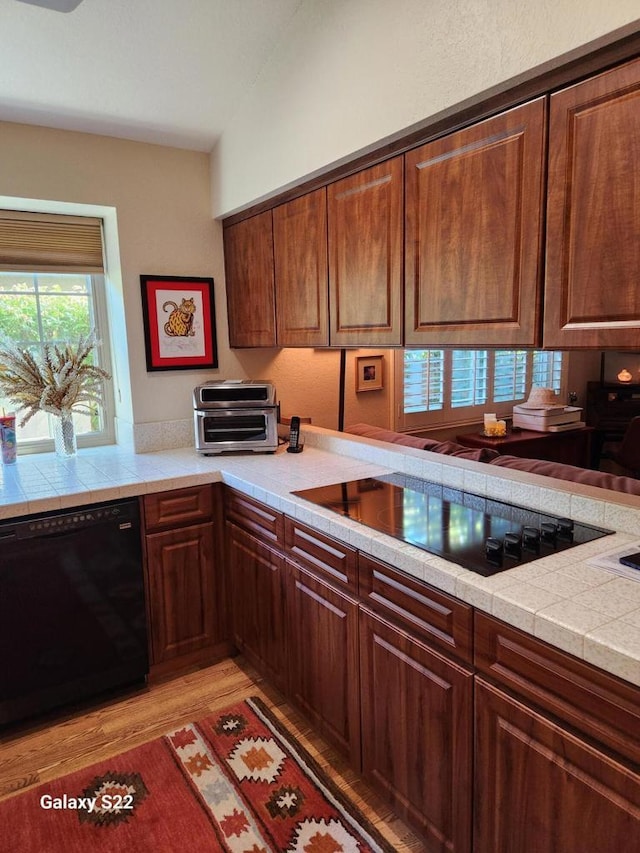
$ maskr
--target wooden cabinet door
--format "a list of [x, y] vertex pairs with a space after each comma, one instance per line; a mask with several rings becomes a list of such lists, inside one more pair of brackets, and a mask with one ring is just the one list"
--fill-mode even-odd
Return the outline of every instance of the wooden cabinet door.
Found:
[[544, 346], [552, 347], [640, 348], [640, 288], [637, 283], [640, 266], [640, 184], [638, 180], [640, 125], [640, 64], [638, 60], [592, 78], [551, 96], [550, 112], [545, 301], [544, 312]]
[[406, 153], [405, 316], [405, 344], [415, 346], [482, 346], [496, 344], [506, 347], [538, 345], [540, 336], [541, 256], [545, 141], [545, 100], [541, 98]]
[[207, 523], [146, 535], [152, 663], [156, 665], [211, 647], [221, 639], [217, 619], [218, 599], [214, 575], [215, 568], [214, 561], [215, 550], [213, 524]]
[[330, 303], [330, 341], [332, 346], [355, 345], [367, 346], [400, 345], [402, 341], [402, 268], [403, 202], [403, 158], [397, 157], [332, 184], [327, 187], [328, 211], [329, 281]]
[[273, 209], [273, 226], [277, 323], [277, 344], [283, 347], [313, 347], [329, 345], [328, 310], [327, 226], [326, 189], [322, 188]]
[[291, 669], [290, 696], [311, 720], [316, 730], [345, 754], [354, 768], [360, 769], [360, 716], [358, 661], [358, 619], [357, 600], [338, 590], [289, 562], [288, 565], [290, 592], [288, 599], [290, 609], [289, 630], [291, 653], [289, 659]]
[[640, 776], [631, 769], [498, 690], [481, 679], [476, 679], [476, 727], [474, 853], [594, 853], [640, 850]]
[[284, 558], [280, 554], [239, 529], [235, 525], [227, 524], [227, 585], [229, 590], [232, 615], [232, 630], [235, 643], [251, 663], [275, 686], [286, 691], [288, 683], [287, 672], [285, 618]]
[[471, 846], [472, 676], [470, 672], [434, 653], [424, 644], [361, 607], [360, 622], [361, 697], [362, 705], [362, 772], [392, 805], [398, 814], [420, 830], [428, 850], [455, 853], [469, 853]]
[[276, 347], [276, 337], [272, 214], [270, 210], [225, 228], [223, 233], [229, 333], [229, 343], [231, 347]]

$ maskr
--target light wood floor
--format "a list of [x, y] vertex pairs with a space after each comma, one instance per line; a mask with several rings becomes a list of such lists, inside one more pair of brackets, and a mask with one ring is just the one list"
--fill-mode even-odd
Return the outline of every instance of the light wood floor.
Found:
[[0, 738], [0, 800], [6, 799], [28, 788], [64, 775], [110, 757], [154, 738], [182, 723], [196, 720], [252, 695], [260, 696], [301, 742], [398, 851], [423, 851], [422, 843], [389, 810], [347, 765], [345, 761], [310, 730], [304, 718], [289, 705], [239, 657], [131, 693], [123, 698], [62, 716], [6, 731]]

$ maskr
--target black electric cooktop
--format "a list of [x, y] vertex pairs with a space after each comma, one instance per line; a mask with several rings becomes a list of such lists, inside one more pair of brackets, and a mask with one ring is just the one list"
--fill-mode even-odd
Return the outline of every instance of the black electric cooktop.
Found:
[[483, 576], [489, 576], [513, 567], [607, 535], [613, 532], [534, 511], [406, 475], [395, 473], [378, 477], [355, 480], [293, 492], [298, 496], [429, 552], [443, 557]]

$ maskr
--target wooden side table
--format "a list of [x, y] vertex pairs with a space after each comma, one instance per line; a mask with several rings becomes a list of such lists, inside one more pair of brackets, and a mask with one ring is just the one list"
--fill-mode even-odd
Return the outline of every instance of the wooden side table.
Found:
[[586, 468], [591, 467], [591, 440], [594, 429], [587, 426], [561, 432], [540, 432], [529, 430], [511, 431], [502, 437], [490, 437], [475, 433], [457, 435], [457, 442], [465, 446], [475, 448], [492, 448], [504, 455], [510, 455], [527, 458], [532, 458], [568, 464]]

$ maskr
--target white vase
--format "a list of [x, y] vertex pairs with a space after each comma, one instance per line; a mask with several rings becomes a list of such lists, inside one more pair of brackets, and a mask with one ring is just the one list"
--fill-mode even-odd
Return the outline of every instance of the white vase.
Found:
[[76, 455], [77, 451], [77, 444], [75, 430], [72, 417], [71, 411], [62, 413], [54, 419], [54, 437], [55, 451], [58, 456], [68, 458]]

